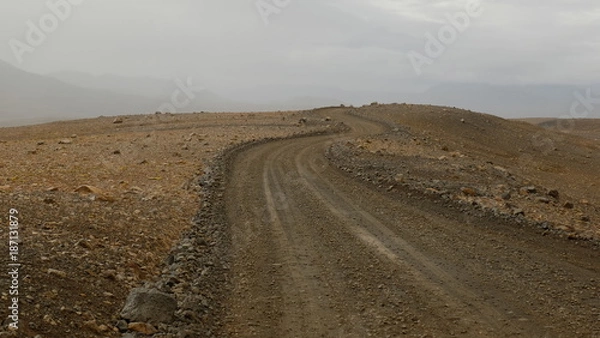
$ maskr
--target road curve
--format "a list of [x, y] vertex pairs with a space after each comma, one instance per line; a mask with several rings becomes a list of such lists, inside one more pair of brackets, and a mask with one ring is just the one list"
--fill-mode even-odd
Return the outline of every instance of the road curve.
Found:
[[330, 166], [324, 154], [330, 144], [341, 139], [382, 132], [384, 127], [374, 122], [333, 111], [328, 114], [350, 126], [353, 132], [341, 135], [325, 135], [276, 141], [252, 147], [235, 156], [224, 195], [231, 240], [231, 289], [228, 297], [222, 335], [233, 337], [450, 337], [600, 337], [600, 252], [592, 247], [550, 237], [542, 237], [530, 230], [489, 220], [473, 222], [457, 211], [446, 209], [433, 202], [382, 193]]

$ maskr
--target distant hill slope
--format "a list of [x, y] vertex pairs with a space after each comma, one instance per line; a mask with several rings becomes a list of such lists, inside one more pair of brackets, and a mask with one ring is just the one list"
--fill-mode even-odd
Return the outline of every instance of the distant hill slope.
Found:
[[82, 88], [51, 78], [26, 72], [0, 61], [0, 112], [0, 123], [6, 123], [10, 121], [42, 121], [71, 118], [79, 118], [103, 115], [112, 115], [136, 112], [147, 112], [156, 106], [140, 96], [122, 94], [104, 90]]
[[[483, 84], [442, 84], [431, 88], [426, 92], [412, 96], [410, 101], [427, 104], [435, 104], [458, 107], [471, 110], [485, 112], [509, 118], [524, 117], [552, 117], [556, 118], [570, 114], [571, 105], [578, 100], [575, 94], [577, 92], [585, 95], [587, 88], [593, 89], [593, 97], [600, 97], [600, 85], [594, 85], [586, 87], [581, 87], [570, 85], [539, 85], [507, 86]], [[590, 111], [588, 118], [600, 118], [600, 105], [595, 111]], [[583, 110], [578, 109], [578, 114]]]

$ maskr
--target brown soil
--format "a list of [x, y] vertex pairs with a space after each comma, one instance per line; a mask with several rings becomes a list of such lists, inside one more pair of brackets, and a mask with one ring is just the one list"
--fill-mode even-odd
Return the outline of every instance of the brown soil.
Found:
[[[592, 136], [600, 130], [586, 124], [568, 134], [472, 112], [432, 106], [374, 104], [363, 108], [326, 108], [307, 113], [155, 115], [122, 117], [122, 122], [107, 118], [2, 129], [0, 147], [5, 155], [0, 164], [0, 199], [7, 221], [9, 208], [19, 209], [20, 313], [19, 332], [0, 332], [0, 336], [47, 337], [118, 337], [117, 316], [131, 288], [155, 279], [159, 289], [176, 295], [180, 305], [174, 323], [155, 326], [155, 337], [370, 337], [510, 337], [600, 337], [600, 224], [597, 170], [600, 166], [600, 143]], [[331, 133], [260, 142], [221, 153], [227, 147], [253, 140], [320, 131]], [[8, 277], [2, 277], [2, 303], [9, 304]], [[216, 269], [226, 277], [220, 284], [203, 275]], [[335, 133], [339, 121], [351, 127], [348, 133]], [[8, 239], [7, 227], [2, 228], [0, 235]], [[198, 182], [217, 180], [200, 188]], [[0, 251], [8, 253], [5, 240]], [[211, 162], [216, 153], [221, 162]]]
[[[18, 209], [20, 221], [19, 238], [20, 285], [19, 331], [13, 333], [20, 337], [95, 337], [120, 336], [114, 326], [121, 308], [130, 289], [157, 275], [168, 253], [201, 207], [196, 178], [203, 173], [204, 163], [220, 150], [237, 143], [270, 137], [278, 137], [307, 132], [321, 127], [298, 123], [300, 113], [270, 113], [266, 114], [201, 114], [129, 116], [72, 121], [33, 126], [1, 129], [0, 146], [3, 157], [0, 163], [0, 204], [6, 225], [10, 208]], [[2, 273], [0, 303], [9, 307], [8, 277]], [[8, 261], [8, 226], [0, 228], [1, 243], [0, 248]]]
[[566, 235], [578, 238], [600, 240], [600, 191], [597, 170], [600, 166], [600, 142], [594, 139], [576, 136], [582, 134], [589, 136], [600, 134], [600, 120], [576, 121], [568, 134], [540, 128], [521, 122], [505, 120], [492, 116], [448, 108], [411, 105], [380, 106], [357, 110], [358, 115], [380, 119], [394, 128], [392, 132], [355, 139], [336, 145], [335, 149], [343, 154], [338, 164], [351, 172], [358, 161], [362, 170], [352, 174], [366, 177], [378, 185], [391, 189], [396, 185], [402, 185], [466, 205], [471, 205], [493, 214], [506, 216], [523, 215], [522, 219], [538, 223], [545, 228], [557, 230]]

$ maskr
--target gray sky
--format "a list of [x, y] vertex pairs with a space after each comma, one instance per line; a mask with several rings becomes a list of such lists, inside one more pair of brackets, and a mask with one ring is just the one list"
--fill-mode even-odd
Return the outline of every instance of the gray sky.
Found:
[[[469, 1], [396, 0], [231, 0], [50, 0], [51, 4], [69, 1], [70, 12], [52, 30], [52, 11], [45, 0], [4, 0], [0, 18], [2, 25], [0, 32], [0, 58], [27, 70], [41, 73], [70, 70], [99, 74], [110, 73], [122, 75], [173, 78], [193, 77], [195, 83], [208, 87], [247, 86], [266, 84], [330, 85], [346, 89], [399, 91], [417, 89], [420, 85], [456, 81], [501, 84], [544, 83], [588, 84], [600, 82], [600, 3], [596, 0], [510, 0], [480, 1], [483, 13], [469, 18], [469, 23], [461, 33], [455, 29], [442, 55], [428, 55], [425, 46], [427, 32], [436, 37], [448, 24], [447, 16], [467, 15], [466, 6]], [[13, 38], [27, 45], [28, 19], [39, 29], [45, 17], [48, 32], [39, 45], [22, 54], [22, 63], [18, 63], [10, 43]], [[407, 55], [412, 51], [430, 59], [418, 75]], [[257, 2], [269, 13], [262, 16], [257, 8]]]

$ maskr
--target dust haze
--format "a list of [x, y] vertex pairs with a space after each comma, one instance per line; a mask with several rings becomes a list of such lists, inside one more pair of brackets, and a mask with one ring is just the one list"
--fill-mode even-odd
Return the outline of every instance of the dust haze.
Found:
[[599, 101], [600, 66], [595, 61], [600, 49], [600, 37], [590, 33], [600, 29], [600, 5], [593, 1], [579, 1], [575, 4], [558, 1], [536, 1], [525, 4], [515, 1], [342, 1], [338, 0], [310, 1], [237, 0], [224, 3], [213, 1], [132, 1], [53, 0], [13, 2], [0, 13], [2, 23], [0, 58], [1, 114], [3, 123], [110, 115], [146, 113], [161, 110], [176, 112], [201, 111], [261, 111], [312, 108], [327, 105], [405, 102], [447, 105], [509, 117], [566, 117], [573, 115], [598, 116], [598, 112], [571, 107], [584, 96], [583, 106], [588, 108]]

